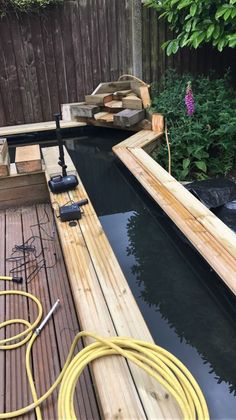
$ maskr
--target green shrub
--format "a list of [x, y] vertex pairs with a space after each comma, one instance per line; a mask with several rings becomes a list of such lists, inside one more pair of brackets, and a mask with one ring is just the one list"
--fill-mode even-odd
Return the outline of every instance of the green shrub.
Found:
[[[195, 77], [188, 75], [180, 76], [173, 70], [167, 72], [162, 83], [161, 91], [157, 94], [154, 85], [152, 91], [153, 102], [152, 107], [153, 111], [163, 113], [166, 118], [171, 146], [172, 164], [172, 173], [178, 180], [204, 179], [208, 177], [227, 175], [232, 168], [236, 157], [236, 104], [235, 93], [230, 84], [228, 73], [224, 78], [218, 79], [203, 76]], [[191, 79], [195, 105], [195, 111], [193, 117], [188, 117], [184, 100], [187, 83]], [[164, 142], [158, 152], [154, 152], [154, 158], [166, 168], [168, 156], [167, 148]]]
[[19, 12], [26, 12], [35, 11], [39, 10], [48, 6], [55, 5], [64, 1], [62, 0], [0, 0], [0, 14], [4, 15], [6, 12], [13, 9]]

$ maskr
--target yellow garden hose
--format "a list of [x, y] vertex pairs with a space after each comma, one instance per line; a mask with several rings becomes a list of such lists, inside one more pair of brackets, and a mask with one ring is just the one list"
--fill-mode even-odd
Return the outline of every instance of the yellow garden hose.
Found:
[[[24, 344], [29, 341], [26, 352], [26, 369], [34, 403], [13, 412], [0, 414], [0, 419], [4, 419], [15, 418], [35, 409], [38, 420], [42, 419], [39, 405], [48, 398], [58, 385], [61, 382], [58, 400], [58, 418], [61, 420], [76, 420], [76, 416], [73, 403], [76, 384], [84, 368], [91, 362], [101, 357], [110, 356], [115, 354], [123, 356], [137, 365], [158, 381], [176, 400], [181, 410], [185, 420], [190, 420], [194, 419], [203, 420], [209, 420], [209, 415], [205, 399], [199, 386], [187, 368], [174, 356], [164, 349], [154, 344], [131, 338], [121, 337], [116, 337], [102, 338], [95, 334], [87, 332], [82, 332], [77, 334], [74, 339], [65, 364], [59, 376], [49, 390], [42, 396], [38, 399], [31, 370], [31, 352], [33, 344], [39, 334], [47, 319], [36, 329], [42, 316], [42, 306], [38, 299], [33, 295], [29, 293], [21, 291], [1, 291], [0, 296], [9, 295], [21, 295], [34, 301], [38, 307], [38, 315], [36, 320], [31, 325], [27, 320], [18, 319], [7, 321], [0, 324], [0, 329], [14, 323], [24, 324], [27, 327], [25, 331], [13, 337], [5, 339], [0, 341], [0, 350], [6, 350], [16, 348]], [[87, 346], [73, 357], [74, 351], [78, 341], [83, 337], [89, 337], [94, 338], [95, 342]], [[14, 344], [8, 344], [20, 339], [21, 341]], [[52, 314], [53, 308], [47, 317]]]

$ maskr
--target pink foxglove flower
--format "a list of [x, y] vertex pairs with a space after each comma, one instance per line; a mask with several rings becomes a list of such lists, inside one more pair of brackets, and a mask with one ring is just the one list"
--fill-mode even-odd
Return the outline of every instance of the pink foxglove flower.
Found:
[[187, 110], [187, 114], [188, 116], [192, 116], [194, 114], [195, 106], [194, 99], [191, 86], [191, 82], [189, 81], [187, 84], [185, 99], [185, 103]]

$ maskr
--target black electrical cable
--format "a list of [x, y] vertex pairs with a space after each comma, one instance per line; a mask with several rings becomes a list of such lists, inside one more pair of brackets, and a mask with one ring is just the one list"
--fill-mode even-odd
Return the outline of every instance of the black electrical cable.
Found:
[[[10, 275], [14, 276], [32, 267], [33, 264], [35, 264], [34, 270], [26, 277], [26, 283], [31, 282], [42, 269], [49, 269], [54, 268], [57, 263], [57, 256], [55, 248], [53, 254], [56, 261], [51, 265], [47, 265], [44, 257], [38, 261], [39, 257], [43, 256], [43, 251], [48, 248], [42, 248], [41, 250], [37, 255], [37, 250], [34, 244], [35, 240], [38, 239], [41, 241], [52, 241], [55, 245], [55, 224], [54, 225], [54, 229], [50, 235], [43, 226], [48, 224], [50, 221], [45, 205], [44, 207], [44, 214], [42, 219], [37, 223], [30, 226], [30, 228], [32, 235], [25, 241], [21, 244], [16, 244], [12, 249], [12, 255], [5, 260], [12, 262], [18, 262], [18, 264], [10, 270]], [[39, 235], [34, 235], [33, 228], [38, 227], [39, 231], [42, 231], [46, 237], [46, 238]], [[17, 253], [22, 255], [14, 255]], [[44, 220], [46, 215], [46, 222]], [[21, 264], [22, 258], [24, 260]], [[27, 255], [28, 259], [25, 259]]]

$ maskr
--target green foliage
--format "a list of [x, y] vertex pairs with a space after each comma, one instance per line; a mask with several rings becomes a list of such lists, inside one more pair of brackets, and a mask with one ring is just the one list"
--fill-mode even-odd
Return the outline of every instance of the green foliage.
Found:
[[167, 55], [175, 53], [181, 48], [187, 46], [198, 48], [200, 44], [209, 43], [215, 47], [220, 51], [225, 47], [236, 47], [236, 0], [145, 0], [144, 4], [155, 9], [161, 13], [160, 17], [165, 18], [169, 24], [173, 32], [177, 34], [175, 38], [167, 41], [163, 44], [163, 48], [166, 48]]
[[28, 12], [37, 11], [44, 8], [48, 6], [55, 5], [63, 2], [63, 0], [0, 0], [0, 14], [2, 15], [6, 14], [7, 11], [14, 10], [20, 12]]
[[[174, 70], [169, 70], [166, 75], [163, 81], [163, 88], [159, 94], [153, 88], [153, 111], [164, 114], [166, 118], [171, 146], [172, 164], [172, 174], [179, 180], [204, 179], [208, 177], [219, 176], [223, 176], [230, 172], [234, 164], [236, 157], [236, 104], [235, 93], [231, 87], [228, 74], [222, 79], [217, 79], [201, 76], [194, 78], [190, 75], [179, 76]], [[196, 109], [192, 117], [187, 116], [184, 100], [186, 87], [188, 80], [191, 80]], [[159, 151], [154, 153], [154, 157], [162, 166], [167, 167], [167, 163], [168, 155], [164, 140]]]

